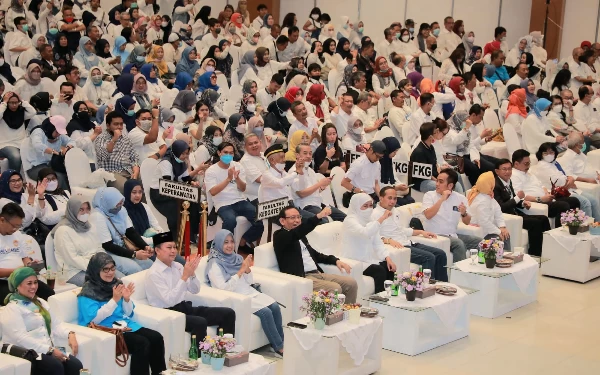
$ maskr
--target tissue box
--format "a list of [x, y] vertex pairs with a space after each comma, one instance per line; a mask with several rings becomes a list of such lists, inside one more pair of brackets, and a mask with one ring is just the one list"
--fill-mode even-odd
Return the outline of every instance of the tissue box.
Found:
[[513, 255], [515, 254], [511, 252], [506, 252], [508, 253], [504, 253], [503, 258], [513, 260], [513, 264], [519, 263], [519, 262], [523, 261], [524, 254], [522, 253], [521, 253], [517, 256]]
[[338, 311], [326, 317], [325, 321], [326, 325], [332, 325], [334, 324], [342, 321], [344, 317], [344, 312], [342, 311]]
[[589, 230], [591, 235], [600, 235], [600, 226], [596, 226], [594, 227], [590, 227], [590, 229]]
[[578, 232], [581, 233], [589, 231], [589, 225], [582, 225], [584, 226], [579, 226]]
[[424, 291], [417, 291], [416, 296], [417, 298], [421, 298], [421, 299], [433, 296], [436, 292], [436, 287], [432, 285], [429, 285], [422, 290]]
[[249, 352], [245, 351], [244, 352], [227, 354], [225, 357], [224, 365], [228, 367], [232, 367], [249, 361]]

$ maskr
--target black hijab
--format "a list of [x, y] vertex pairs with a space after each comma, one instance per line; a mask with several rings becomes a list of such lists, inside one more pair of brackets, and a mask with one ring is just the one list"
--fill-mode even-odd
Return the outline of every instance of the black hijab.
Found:
[[37, 111], [39, 114], [40, 112], [44, 113], [48, 112], [50, 108], [52, 103], [50, 99], [50, 96], [48, 92], [38, 92], [30, 98], [29, 102]]
[[285, 114], [282, 114], [282, 112], [286, 112], [290, 109], [291, 105], [288, 99], [284, 98], [278, 98], [277, 100], [270, 103], [267, 109], [268, 113], [264, 118], [265, 127], [273, 129], [275, 131], [280, 131], [287, 136], [291, 125], [288, 120]]
[[[18, 107], [15, 111], [10, 110], [7, 103], [7, 108], [4, 112], [3, 116], [3, 120], [5, 121], [9, 128], [14, 129], [18, 129], [24, 125], [25, 117], [25, 110], [23, 106], [21, 101]], [[19, 97], [14, 93], [10, 93], [6, 95], [10, 95], [7, 101], [14, 97]]]
[[479, 82], [483, 82], [483, 72], [484, 64], [480, 63], [475, 63], [473, 64], [472, 65], [470, 71], [474, 74]]
[[184, 174], [187, 169], [187, 163], [183, 162], [179, 162], [175, 159], [179, 159], [182, 153], [189, 149], [189, 146], [187, 142], [183, 140], [176, 140], [167, 151], [165, 155], [162, 160], [167, 160], [172, 165], [173, 171], [174, 181], [180, 181], [179, 177]]
[[211, 11], [211, 7], [209, 6], [202, 6], [200, 10], [196, 16], [195, 19], [196, 22], [199, 18], [205, 25], [208, 25], [210, 15]]
[[109, 301], [113, 296], [113, 288], [123, 282], [115, 277], [108, 283], [101, 278], [100, 273], [104, 267], [111, 265], [116, 266], [116, 263], [110, 255], [104, 252], [98, 252], [89, 261], [85, 277], [85, 281], [78, 296], [86, 297], [96, 301], [105, 302]]
[[167, 20], [168, 23], [166, 27], [163, 27], [161, 23], [161, 27], [160, 27], [163, 32], [163, 43], [169, 43], [168, 40], [169, 37], [172, 31], [172, 24], [171, 19], [169, 16], [165, 15], [163, 15], [162, 18]]
[[72, 118], [69, 122], [66, 128], [68, 137], [70, 137], [74, 131], [78, 131], [87, 132], [95, 128], [95, 125], [90, 119], [89, 113], [87, 113], [87, 117], [85, 112], [80, 113], [79, 108], [82, 104], [87, 106], [84, 101], [78, 101], [72, 107], [74, 112]]
[[323, 51], [324, 53], [328, 53], [329, 55], [333, 55], [337, 52], [332, 52], [330, 51], [330, 47], [331, 43], [334, 43], [335, 45], [335, 40], [331, 38], [330, 38], [326, 40], [325, 40], [322, 45], [323, 45]]
[[107, 40], [103, 39], [99, 39], [96, 43], [95, 47], [96, 55], [102, 58], [110, 58], [114, 57], [110, 54], [110, 49], [108, 53], [105, 52], [105, 48], [108, 44], [109, 47], [109, 43]]
[[385, 184], [395, 184], [394, 172], [392, 159], [388, 156], [393, 152], [401, 148], [399, 141], [394, 137], [385, 137], [382, 141], [386, 146], [386, 150], [383, 157], [379, 160], [381, 167], [381, 182]]
[[[68, 198], [64, 190], [59, 186], [53, 191], [46, 191], [44, 195], [46, 201], [51, 207], [55, 212], [58, 208], [53, 196], [56, 195], [61, 195]], [[52, 168], [48, 167], [42, 169], [38, 172], [37, 181], [40, 182], [49, 175], [57, 176], [57, 174]]]
[[83, 24], [86, 26], [86, 36], [87, 34], [87, 28], [96, 20], [96, 16], [87, 10], [82, 13], [82, 20]]
[[128, 215], [132, 222], [135, 229], [137, 233], [143, 235], [146, 230], [150, 228], [149, 218], [148, 217], [147, 212], [142, 202], [136, 204], [131, 201], [131, 194], [134, 188], [138, 186], [142, 186], [141, 182], [137, 180], [130, 179], [125, 182], [124, 189], [124, 206], [127, 210]]

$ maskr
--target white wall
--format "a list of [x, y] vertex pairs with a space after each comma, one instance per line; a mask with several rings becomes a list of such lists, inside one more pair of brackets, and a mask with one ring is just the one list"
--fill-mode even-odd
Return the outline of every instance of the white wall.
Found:
[[[485, 0], [485, 11], [482, 12], [483, 2], [479, 0], [455, 0], [454, 11], [454, 20], [463, 20], [465, 27], [465, 32], [474, 31], [475, 35], [475, 44], [483, 48], [485, 44], [493, 39], [494, 30], [498, 25], [499, 5], [501, 0]], [[530, 24], [527, 21], [527, 26]]]
[[573, 48], [580, 46], [582, 41], [587, 40], [593, 43], [596, 39], [596, 27], [597, 21], [599, 0], [566, 0], [562, 36], [560, 57], [563, 58], [571, 55]]
[[[500, 24], [507, 29], [507, 42], [510, 47], [514, 46], [519, 38], [529, 34], [530, 19], [531, 17], [532, 1], [514, 0], [502, 0], [502, 11]], [[489, 39], [490, 40], [493, 35], [491, 35]]]

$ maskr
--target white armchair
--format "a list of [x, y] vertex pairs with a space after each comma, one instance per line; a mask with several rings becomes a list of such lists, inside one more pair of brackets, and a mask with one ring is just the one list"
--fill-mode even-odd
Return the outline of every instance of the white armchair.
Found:
[[[125, 367], [119, 367], [114, 360], [116, 343], [115, 336], [110, 334], [78, 325], [78, 311], [77, 294], [81, 291], [78, 289], [56, 294], [49, 299], [50, 306], [53, 318], [67, 325], [69, 330], [76, 332], [79, 341], [84, 337], [88, 337], [91, 343], [87, 349], [83, 348], [80, 341], [79, 348], [80, 354], [78, 356], [86, 368], [90, 369], [95, 374], [105, 374], [124, 375], [129, 374], [130, 361]], [[167, 339], [172, 328], [175, 312], [154, 308], [137, 303], [135, 308], [134, 319], [144, 327], [155, 330], [161, 333], [165, 339], [165, 361], [171, 353], [167, 344]], [[185, 320], [182, 315], [179, 327], [185, 328]]]
[[0, 354], [0, 374], [7, 375], [30, 375], [31, 371], [31, 363], [26, 360], [12, 356], [4, 354]]
[[[504, 219], [508, 230], [510, 234], [511, 238], [510, 237], [512, 247], [522, 247], [523, 243], [523, 218], [519, 216], [507, 214], [503, 214]], [[482, 238], [487, 234], [484, 234], [481, 228], [469, 225], [466, 225], [460, 222], [458, 228], [457, 233], [466, 235], [470, 235], [477, 236]], [[527, 231], [525, 231], [525, 238], [527, 238]]]

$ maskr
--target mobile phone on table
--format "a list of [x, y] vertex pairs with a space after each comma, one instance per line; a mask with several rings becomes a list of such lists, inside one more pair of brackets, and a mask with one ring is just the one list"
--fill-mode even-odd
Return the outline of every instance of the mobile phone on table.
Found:
[[301, 329], [303, 329], [307, 328], [307, 325], [299, 323], [294, 322], [290, 322], [286, 325], [289, 327]]

